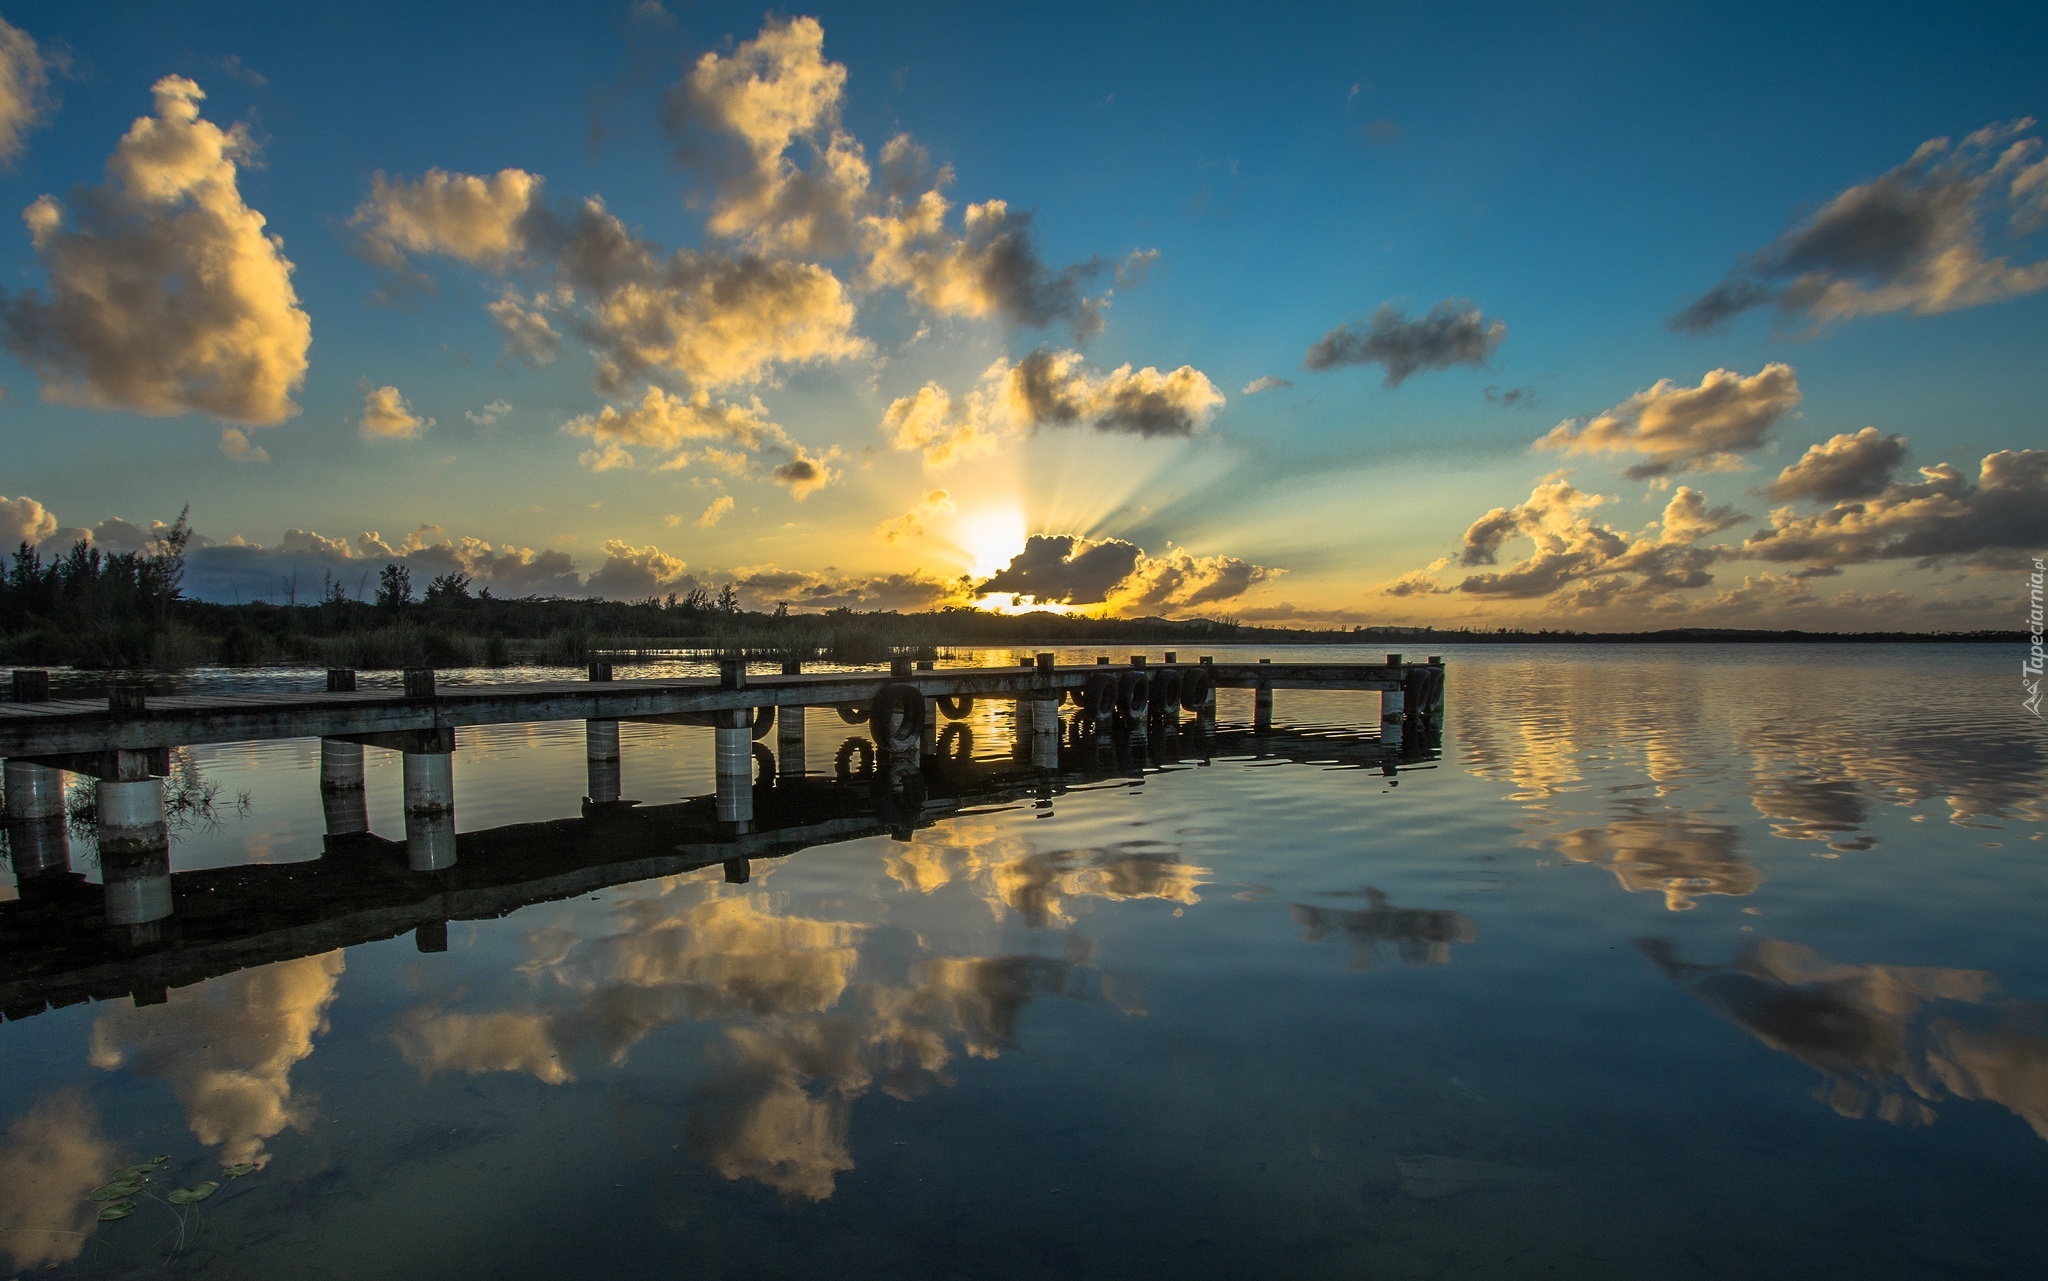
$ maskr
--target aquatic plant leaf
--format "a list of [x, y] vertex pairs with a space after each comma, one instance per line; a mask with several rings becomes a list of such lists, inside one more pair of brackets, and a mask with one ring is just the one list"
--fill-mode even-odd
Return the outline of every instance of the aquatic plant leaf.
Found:
[[223, 1174], [229, 1178], [240, 1178], [255, 1172], [259, 1167], [252, 1163], [238, 1163], [224, 1168]]
[[171, 1204], [178, 1205], [192, 1204], [208, 1198], [218, 1190], [219, 1184], [213, 1181], [205, 1181], [193, 1187], [171, 1191], [166, 1198]]
[[150, 1162], [155, 1165], [161, 1165], [169, 1162], [171, 1158], [167, 1155], [158, 1155], [150, 1158]]
[[135, 1202], [123, 1200], [111, 1203], [102, 1207], [98, 1213], [97, 1217], [100, 1222], [110, 1222], [125, 1218], [132, 1214], [137, 1207]]
[[140, 1175], [124, 1174], [91, 1191], [89, 1199], [96, 1201], [113, 1201], [133, 1194], [143, 1186], [143, 1180]]

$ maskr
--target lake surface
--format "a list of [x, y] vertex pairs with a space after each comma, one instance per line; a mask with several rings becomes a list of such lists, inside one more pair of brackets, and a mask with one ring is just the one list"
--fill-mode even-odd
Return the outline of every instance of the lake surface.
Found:
[[[392, 847], [325, 846], [316, 741], [188, 749], [174, 763], [190, 793], [219, 789], [176, 833], [180, 910], [200, 910], [198, 885], [263, 886], [267, 952], [140, 1007], [128, 998], [20, 1012], [0, 1027], [0, 1267], [52, 1276], [445, 1277], [2037, 1277], [2048, 1274], [2048, 736], [2021, 704], [2012, 647], [1451, 647], [1442, 755], [1388, 773], [1372, 764], [1378, 695], [1277, 693], [1272, 735], [1249, 735], [1250, 694], [1222, 694], [1216, 735], [1068, 747], [1062, 776], [1017, 788], [959, 782], [1021, 778], [1011, 705], [981, 703], [948, 738], [924, 817], [862, 824], [862, 755], [832, 710], [808, 713], [805, 782], [762, 787], [763, 819], [785, 798], [869, 833], [753, 860], [745, 884], [720, 869], [631, 878], [488, 918], [402, 932], [320, 878], [404, 866]], [[675, 856], [660, 808], [713, 790], [710, 729], [625, 726], [622, 792], [643, 803], [630, 819], [587, 817], [583, 729], [576, 722], [462, 732], [456, 758], [458, 829], [626, 870]], [[125, 1166], [167, 1156], [130, 1219], [99, 1224], [88, 1194]], [[398, 756], [368, 752], [372, 829], [401, 835]], [[0, 884], [0, 942], [45, 888]], [[154, 1199], [206, 1179], [221, 1190], [189, 1208]], [[89, 833], [71, 838], [76, 872], [97, 876]], [[1270, 648], [1279, 663], [1362, 653]]]

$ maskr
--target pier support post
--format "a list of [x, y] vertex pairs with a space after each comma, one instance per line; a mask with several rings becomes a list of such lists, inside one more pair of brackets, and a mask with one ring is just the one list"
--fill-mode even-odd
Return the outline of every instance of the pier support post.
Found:
[[160, 923], [173, 914], [168, 835], [162, 778], [151, 777], [127, 781], [102, 779], [97, 782], [98, 839], [104, 896], [104, 922], [124, 935], [130, 943], [148, 943], [160, 935]]
[[[1269, 733], [1272, 725], [1273, 693], [1271, 686], [1262, 679], [1255, 689], [1254, 708], [1254, 732], [1261, 735]], [[1270, 665], [1270, 659], [1259, 659], [1259, 665]]]
[[1059, 704], [1056, 699], [1040, 698], [1021, 703], [1019, 708], [1030, 707], [1029, 724], [1031, 736], [1031, 762], [1034, 768], [1044, 770], [1057, 770], [1059, 763], [1059, 737], [1060, 727]]
[[62, 771], [50, 767], [9, 760], [4, 767], [5, 817], [11, 861], [17, 880], [69, 869], [67, 820]]
[[457, 860], [452, 759], [453, 743], [448, 741], [444, 750], [403, 752], [403, 788], [408, 866], [416, 871], [434, 871], [452, 867]]
[[4, 765], [5, 816], [9, 821], [40, 820], [64, 817], [66, 812], [61, 770], [31, 763], [9, 760]]
[[752, 712], [746, 709], [717, 712], [715, 748], [716, 817], [736, 835], [751, 831], [754, 817], [753, 793]]
[[321, 741], [320, 784], [326, 834], [331, 837], [356, 835], [370, 831], [364, 771], [364, 747], [359, 743], [323, 737]]
[[1381, 740], [1384, 747], [1399, 750], [1403, 745], [1406, 714], [1405, 709], [1405, 693], [1401, 688], [1382, 690]]
[[785, 704], [779, 708], [777, 719], [777, 773], [779, 777], [800, 777], [807, 774], [805, 706]]
[[586, 721], [588, 800], [594, 804], [616, 803], [621, 798], [622, 776], [619, 721], [614, 720], [591, 719]]
[[320, 782], [322, 793], [361, 791], [365, 787], [364, 748], [360, 743], [323, 737], [320, 744], [321, 751]]

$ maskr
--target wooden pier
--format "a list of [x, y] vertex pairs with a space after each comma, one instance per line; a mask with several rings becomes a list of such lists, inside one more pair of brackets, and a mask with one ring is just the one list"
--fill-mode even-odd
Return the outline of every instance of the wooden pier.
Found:
[[[834, 774], [871, 773], [878, 781], [865, 800], [867, 820], [906, 834], [920, 819], [933, 782], [955, 767], [939, 720], [966, 715], [977, 699], [1014, 703], [1015, 757], [1043, 780], [1057, 777], [1092, 750], [1096, 769], [1146, 755], [1149, 738], [1174, 739], [1189, 714], [1200, 733], [1214, 736], [1217, 689], [1253, 690], [1253, 736], [1271, 735], [1275, 690], [1377, 690], [1381, 705], [1371, 752], [1388, 767], [1428, 752], [1441, 721], [1444, 669], [1438, 659], [1411, 665], [1392, 654], [1381, 664], [1176, 663], [1151, 664], [1142, 656], [1061, 667], [1043, 653], [1030, 666], [944, 668], [899, 659], [888, 671], [752, 671], [744, 660], [725, 661], [717, 678], [615, 680], [609, 663], [591, 663], [588, 680], [438, 685], [432, 669], [408, 669], [399, 690], [359, 690], [354, 671], [328, 671], [324, 690], [148, 696], [140, 686], [112, 684], [104, 699], [50, 698], [47, 672], [17, 671], [0, 713], [6, 846], [18, 883], [47, 885], [70, 868], [66, 771], [95, 779], [91, 822], [101, 871], [97, 923], [125, 949], [156, 948], [177, 926], [165, 793], [170, 750], [190, 745], [307, 738], [320, 740], [320, 785], [328, 841], [346, 844], [369, 836], [364, 748], [401, 752], [404, 825], [405, 872], [421, 887], [444, 881], [480, 840], [456, 835], [454, 778], [458, 731], [478, 726], [572, 720], [586, 724], [588, 806], [621, 806], [621, 722], [714, 727], [714, 795], [703, 799], [724, 860], [740, 859], [759, 832], [757, 765], [766, 752], [773, 773], [798, 784], [809, 774], [804, 717], [775, 711], [828, 706], [869, 734], [840, 746]], [[773, 731], [773, 753], [760, 741]]]

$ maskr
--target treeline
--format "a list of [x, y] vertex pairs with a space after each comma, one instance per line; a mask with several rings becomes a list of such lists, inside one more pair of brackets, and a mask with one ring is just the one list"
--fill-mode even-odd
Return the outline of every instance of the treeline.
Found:
[[181, 591], [190, 529], [182, 516], [142, 551], [110, 553], [82, 542], [48, 560], [23, 542], [0, 575], [0, 663], [107, 669], [284, 663], [376, 669], [421, 664], [443, 667], [581, 663], [591, 656], [683, 650], [764, 656], [820, 656], [847, 663], [878, 663], [905, 652], [928, 657], [940, 647], [1030, 647], [1116, 644], [1194, 647], [1205, 643], [1316, 644], [1347, 643], [1389, 647], [1516, 643], [1710, 643], [2015, 641], [2019, 631], [1855, 634], [1739, 629], [1678, 629], [1636, 633], [1378, 626], [1323, 630], [1250, 627], [1233, 620], [1112, 619], [1045, 613], [1010, 615], [960, 607], [910, 614], [839, 609], [818, 613], [744, 610], [733, 586], [637, 601], [544, 597], [500, 598], [460, 574], [443, 574], [417, 590], [406, 565], [384, 565], [372, 599], [359, 599], [331, 575], [312, 602], [223, 604], [184, 599]]
[[1231, 622], [1094, 619], [1045, 613], [1015, 616], [958, 608], [912, 614], [839, 608], [821, 613], [746, 610], [732, 586], [636, 601], [546, 597], [501, 598], [459, 573], [436, 577], [417, 590], [407, 566], [391, 562], [381, 570], [372, 599], [359, 599], [331, 575], [311, 602], [224, 604], [184, 599], [181, 591], [189, 529], [182, 518], [143, 551], [107, 554], [82, 542], [48, 562], [26, 542], [16, 549], [0, 587], [0, 662], [104, 669], [284, 663], [376, 669], [422, 664], [444, 667], [582, 663], [588, 656], [666, 650], [825, 657], [844, 662], [880, 662], [900, 653], [929, 655], [942, 645], [1064, 644], [1170, 638], [1227, 640], [1245, 630]]

